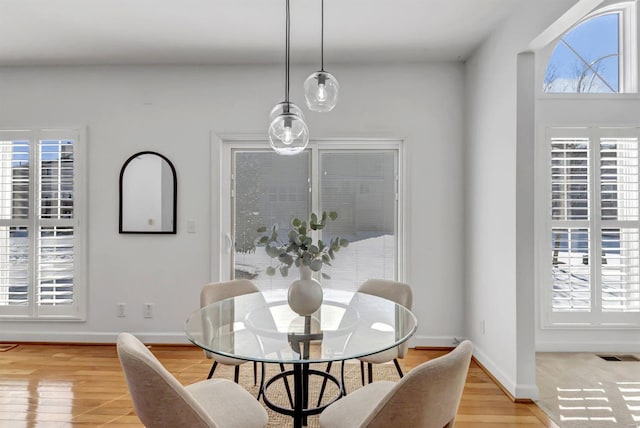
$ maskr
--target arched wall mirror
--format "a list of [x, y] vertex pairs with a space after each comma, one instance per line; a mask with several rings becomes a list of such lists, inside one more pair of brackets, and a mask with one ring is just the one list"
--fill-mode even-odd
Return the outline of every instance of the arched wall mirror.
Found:
[[119, 218], [119, 233], [172, 234], [176, 234], [176, 211], [177, 181], [175, 168], [168, 158], [156, 152], [145, 151], [134, 154], [123, 165], [120, 173], [119, 192], [120, 205]]

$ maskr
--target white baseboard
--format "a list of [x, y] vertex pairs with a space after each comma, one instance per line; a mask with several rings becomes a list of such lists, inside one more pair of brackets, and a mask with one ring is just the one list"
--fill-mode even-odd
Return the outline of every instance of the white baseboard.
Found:
[[461, 336], [430, 336], [414, 335], [409, 341], [409, 348], [422, 347], [454, 347], [461, 341], [465, 339]]
[[534, 384], [527, 385], [516, 385], [516, 394], [513, 395], [517, 399], [523, 399], [538, 400], [539, 396], [539, 388]]
[[588, 352], [593, 353], [597, 352], [624, 353], [640, 353], [640, 342], [634, 343], [598, 343], [594, 342], [582, 343], [572, 343], [564, 341], [566, 342], [536, 342], [536, 352]]
[[539, 395], [539, 390], [536, 385], [526, 384], [518, 384], [515, 382], [500, 369], [487, 355], [483, 350], [476, 346], [474, 346], [474, 357], [502, 386], [509, 394], [516, 399], [526, 399], [537, 400]]
[[[1, 337], [2, 341], [7, 342], [22, 342], [81, 343], [112, 344], [116, 342], [119, 332], [49, 332], [4, 332]], [[144, 332], [130, 332], [145, 343], [174, 344], [185, 344], [189, 343], [183, 332], [156, 333]]]

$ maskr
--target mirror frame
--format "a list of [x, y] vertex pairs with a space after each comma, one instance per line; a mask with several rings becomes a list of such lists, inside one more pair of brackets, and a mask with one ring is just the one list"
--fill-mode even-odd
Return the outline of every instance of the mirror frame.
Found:
[[[124, 234], [177, 234], [177, 179], [175, 167], [171, 161], [165, 156], [159, 153], [152, 151], [141, 151], [130, 156], [124, 163], [121, 169], [119, 179], [119, 233]], [[172, 174], [173, 192], [172, 210], [173, 220], [173, 226], [171, 230], [163, 231], [143, 231], [123, 230], [123, 179], [126, 168], [133, 159], [146, 154], [148, 154], [157, 156], [164, 160], [170, 166]]]

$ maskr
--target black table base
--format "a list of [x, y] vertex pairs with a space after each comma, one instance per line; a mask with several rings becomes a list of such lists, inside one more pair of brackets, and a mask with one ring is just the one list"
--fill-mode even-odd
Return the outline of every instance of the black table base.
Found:
[[[327, 372], [311, 369], [308, 363], [293, 364], [293, 370], [284, 371], [274, 376], [264, 384], [261, 393], [264, 402], [266, 406], [275, 412], [293, 417], [293, 422], [294, 428], [300, 428], [306, 424], [308, 416], [320, 414], [324, 409], [339, 399], [343, 396], [343, 387], [336, 377]], [[338, 394], [329, 403], [309, 408], [309, 382], [310, 376], [318, 376], [323, 378], [323, 391], [327, 380], [335, 384], [338, 388]], [[288, 408], [282, 407], [275, 404], [268, 399], [267, 392], [268, 388], [275, 382], [281, 379], [286, 381], [287, 376], [293, 376], [294, 380], [294, 387], [293, 408]]]

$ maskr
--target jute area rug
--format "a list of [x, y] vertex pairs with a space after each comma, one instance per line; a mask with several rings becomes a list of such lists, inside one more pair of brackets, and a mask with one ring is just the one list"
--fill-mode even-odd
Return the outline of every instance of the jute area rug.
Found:
[[[257, 396], [259, 388], [260, 376], [260, 365], [258, 365], [258, 385], [254, 385], [253, 378], [253, 362], [241, 365], [239, 383], [253, 395]], [[347, 387], [347, 394], [361, 387], [360, 366], [357, 361], [348, 361], [345, 365], [345, 383]], [[273, 403], [283, 407], [290, 407], [283, 381], [278, 381], [271, 385], [267, 392], [269, 400]], [[399, 377], [393, 363], [374, 365], [374, 375], [373, 380], [383, 380], [398, 381]], [[293, 427], [292, 418], [275, 412], [266, 407], [261, 398], [261, 402], [267, 411], [269, 418], [268, 428]], [[310, 406], [316, 406], [322, 383], [322, 379], [318, 376], [310, 376]], [[219, 365], [213, 377], [233, 380], [233, 368]], [[330, 401], [338, 394], [338, 389], [332, 382], [328, 382], [323, 397], [322, 404]], [[280, 372], [279, 366], [275, 364], [265, 364], [266, 369], [265, 376], [265, 382], [273, 376]], [[340, 363], [334, 363], [330, 373], [340, 380]], [[318, 416], [310, 416], [308, 420], [308, 428], [318, 427]], [[312, 364], [310, 368], [322, 371], [326, 371], [326, 364]], [[289, 376], [288, 381], [293, 394], [293, 376]], [[292, 365], [285, 365], [286, 370], [292, 369]]]
[[536, 381], [540, 391], [540, 396], [536, 404], [543, 410], [562, 428], [640, 428], [640, 361], [605, 361], [593, 353], [536, 353]]

